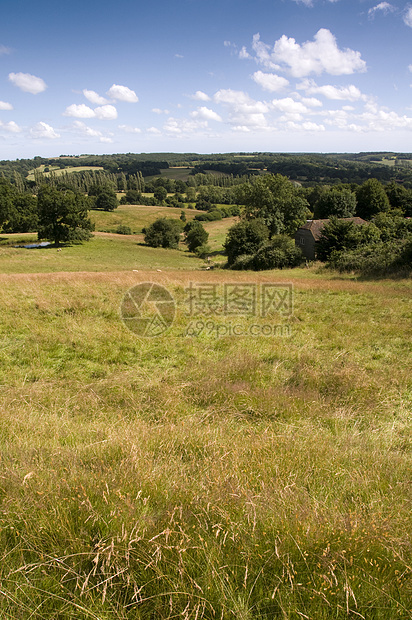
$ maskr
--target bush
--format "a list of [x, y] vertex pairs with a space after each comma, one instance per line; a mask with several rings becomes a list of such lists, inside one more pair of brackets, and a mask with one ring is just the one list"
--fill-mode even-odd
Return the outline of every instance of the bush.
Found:
[[295, 267], [301, 264], [303, 260], [303, 255], [300, 248], [296, 247], [293, 239], [285, 235], [279, 235], [272, 238], [270, 242], [260, 247], [252, 259], [251, 265], [254, 270], [258, 270], [281, 269], [287, 267]]
[[180, 221], [172, 219], [159, 218], [148, 227], [145, 230], [145, 235], [144, 240], [147, 245], [157, 248], [159, 247], [166, 248], [177, 248], [179, 242], [181, 230]]
[[116, 230], [117, 235], [118, 234], [127, 235], [131, 235], [132, 233], [132, 231], [130, 227], [126, 225], [119, 225]]
[[412, 236], [402, 239], [395, 239], [389, 242], [381, 242], [376, 244], [364, 246], [351, 251], [334, 252], [331, 256], [328, 265], [340, 271], [357, 271], [366, 275], [377, 275], [381, 276], [389, 274], [402, 273], [410, 273], [412, 269]]
[[187, 245], [190, 252], [194, 252], [197, 248], [207, 243], [209, 235], [202, 225], [201, 223], [197, 222], [195, 226], [192, 226], [186, 234], [185, 242]]
[[228, 265], [231, 266], [237, 258], [242, 255], [252, 255], [256, 253], [260, 246], [267, 242], [269, 235], [269, 231], [262, 219], [253, 219], [251, 220], [245, 220], [241, 221], [230, 228], [224, 244], [224, 249], [228, 259]]

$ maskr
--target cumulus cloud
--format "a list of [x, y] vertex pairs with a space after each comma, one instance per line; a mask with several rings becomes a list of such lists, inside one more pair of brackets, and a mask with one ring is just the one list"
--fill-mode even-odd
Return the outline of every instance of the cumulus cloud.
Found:
[[275, 99], [271, 102], [274, 109], [288, 114], [299, 114], [299, 115], [307, 113], [309, 109], [305, 105], [300, 102], [295, 101], [290, 97], [279, 99]]
[[134, 91], [125, 86], [113, 84], [106, 94], [112, 99], [131, 103], [135, 103], [139, 101], [138, 97]]
[[98, 119], [103, 120], [112, 120], [116, 119], [118, 115], [117, 113], [117, 109], [112, 105], [105, 105], [95, 108], [94, 111], [95, 115]]
[[160, 115], [163, 114], [169, 115], [168, 114], [170, 113], [169, 110], [165, 109], [156, 108], [152, 108], [152, 112]]
[[328, 29], [322, 28], [315, 35], [313, 41], [307, 41], [302, 44], [297, 43], [295, 39], [284, 35], [276, 41], [272, 48], [261, 41], [259, 34], [255, 35], [253, 41], [253, 47], [256, 54], [256, 60], [268, 68], [287, 71], [294, 77], [305, 77], [312, 73], [317, 74], [327, 73], [333, 75], [343, 75], [366, 71], [366, 64], [359, 52], [346, 48], [342, 50], [338, 48], [335, 36]]
[[119, 125], [118, 128], [127, 133], [141, 133], [141, 129], [139, 128], [128, 125]]
[[210, 101], [210, 97], [205, 93], [203, 91], [197, 90], [194, 95], [191, 96], [192, 99], [202, 101]]
[[23, 91], [28, 92], [32, 94], [38, 94], [46, 90], [47, 86], [43, 79], [27, 73], [10, 73], [8, 77], [11, 82]]
[[384, 2], [380, 2], [379, 4], [368, 10], [368, 16], [372, 18], [374, 17], [377, 12], [381, 12], [385, 15], [396, 10], [394, 6], [389, 3], [385, 1]]
[[158, 128], [154, 127], [149, 127], [147, 130], [148, 133], [155, 135], [157, 135], [161, 134], [161, 132]]
[[251, 56], [244, 45], [239, 52], [239, 58], [243, 60], [246, 59], [250, 59], [251, 57]]
[[73, 104], [68, 106], [63, 114], [65, 116], [80, 118], [91, 118], [95, 117], [95, 111], [88, 106], [84, 104]]
[[403, 15], [403, 20], [406, 25], [410, 27], [412, 27], [412, 6], [407, 6]]
[[39, 139], [43, 138], [48, 139], [56, 139], [61, 136], [51, 126], [44, 122], [39, 122], [30, 129], [30, 134], [32, 138]]
[[196, 118], [204, 120], [211, 120], [221, 122], [222, 120], [221, 116], [212, 110], [204, 106], [203, 106], [192, 112], [191, 113], [190, 115], [194, 118]]
[[12, 133], [19, 133], [23, 130], [13, 121], [10, 121], [4, 124], [1, 120], [0, 123], [0, 129]]
[[257, 71], [252, 75], [253, 80], [265, 90], [273, 92], [277, 91], [282, 90], [289, 85], [289, 81], [285, 78], [272, 73], [265, 73], [261, 71]]
[[103, 105], [109, 103], [108, 100], [101, 96], [93, 90], [83, 89], [83, 93], [86, 98], [93, 104], [98, 105]]
[[254, 127], [257, 129], [267, 127], [266, 115], [269, 111], [269, 107], [267, 103], [253, 100], [246, 92], [229, 89], [221, 89], [214, 94], [214, 101], [227, 107], [229, 111], [229, 121], [236, 126]]
[[343, 100], [356, 101], [361, 99], [366, 100], [366, 96], [362, 94], [360, 90], [355, 85], [341, 86], [327, 85], [319, 86], [312, 80], [306, 79], [296, 87], [301, 90], [303, 90], [308, 94], [319, 94], [331, 100]]
[[74, 121], [73, 126], [74, 129], [79, 132], [85, 135], [92, 137], [101, 137], [102, 135], [103, 134], [99, 131], [95, 129], [91, 128], [84, 123], [80, 121]]
[[178, 119], [170, 117], [165, 124], [163, 128], [166, 132], [177, 136], [191, 134], [195, 131], [199, 131], [199, 129], [207, 129], [207, 121], [198, 120]]
[[13, 106], [9, 103], [1, 101], [0, 102], [0, 110], [9, 111], [9, 110], [13, 110]]

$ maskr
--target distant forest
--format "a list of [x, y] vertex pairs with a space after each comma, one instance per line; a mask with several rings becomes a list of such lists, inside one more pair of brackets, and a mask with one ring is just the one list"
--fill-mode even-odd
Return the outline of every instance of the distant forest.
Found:
[[[121, 191], [130, 177], [141, 178], [155, 177], [168, 168], [185, 167], [192, 176], [202, 174], [238, 179], [268, 173], [281, 174], [305, 187], [322, 184], [329, 185], [342, 183], [349, 184], [360, 184], [373, 177], [384, 184], [394, 181], [412, 189], [412, 154], [406, 153], [378, 152], [351, 154], [293, 154], [260, 152], [256, 153], [199, 154], [193, 153], [156, 153], [97, 155], [86, 154], [77, 156], [62, 155], [55, 158], [35, 157], [31, 159], [6, 160], [0, 161], [0, 178], [6, 178], [21, 190], [31, 189], [44, 179], [39, 176], [39, 170], [45, 172], [69, 169], [72, 174], [74, 168], [94, 167], [96, 171], [100, 168], [102, 176], [110, 175], [110, 180], [117, 183]], [[85, 175], [84, 170], [79, 170], [78, 184], [80, 189], [82, 185], [81, 180]], [[129, 185], [136, 186], [134, 180]], [[221, 185], [231, 185], [227, 182]]]

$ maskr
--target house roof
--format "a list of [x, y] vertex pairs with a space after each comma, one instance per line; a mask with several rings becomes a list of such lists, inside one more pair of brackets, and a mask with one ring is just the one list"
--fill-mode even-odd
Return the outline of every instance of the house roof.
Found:
[[[322, 230], [326, 224], [331, 220], [328, 219], [320, 219], [316, 220], [307, 220], [305, 224], [297, 230], [309, 230], [312, 234], [316, 242], [320, 238]], [[352, 217], [350, 218], [340, 218], [344, 221], [351, 221], [355, 224], [358, 225], [368, 224], [366, 221], [359, 217]]]

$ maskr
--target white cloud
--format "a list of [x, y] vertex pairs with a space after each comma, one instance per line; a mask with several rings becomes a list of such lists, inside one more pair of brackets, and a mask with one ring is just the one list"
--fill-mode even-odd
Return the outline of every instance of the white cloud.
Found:
[[245, 46], [242, 46], [242, 47], [239, 53], [239, 58], [243, 60], [244, 59], [250, 59], [251, 57], [251, 56], [247, 50]]
[[81, 133], [91, 137], [101, 137], [102, 133], [99, 131], [91, 128], [84, 123], [80, 121], [74, 121], [73, 125], [74, 129], [80, 132]]
[[291, 97], [287, 97], [282, 99], [275, 99], [272, 101], [272, 105], [275, 110], [278, 110], [287, 114], [304, 114], [308, 112], [308, 108], [300, 102], [295, 102]]
[[341, 87], [337, 86], [329, 85], [318, 86], [314, 80], [310, 79], [306, 79], [297, 86], [298, 89], [303, 90], [308, 94], [319, 94], [330, 100], [345, 100], [354, 101], [367, 99], [356, 86], [350, 85]]
[[205, 93], [202, 91], [198, 90], [191, 98], [195, 100], [204, 101], [210, 101], [210, 97]]
[[302, 123], [302, 128], [306, 131], [325, 131], [325, 127], [321, 124], [317, 124], [309, 121], [305, 121], [307, 122]]
[[403, 18], [404, 23], [407, 25], [407, 26], [412, 27], [412, 6], [407, 6], [404, 13]]
[[157, 135], [161, 134], [161, 132], [158, 128], [154, 127], [149, 127], [147, 130], [148, 133], [155, 135]]
[[285, 78], [272, 73], [265, 73], [261, 71], [257, 71], [252, 75], [253, 80], [265, 90], [273, 92], [283, 90], [288, 84], [289, 86], [289, 81]]
[[193, 110], [190, 114], [193, 118], [197, 118], [205, 120], [211, 120], [221, 122], [222, 120], [221, 116], [212, 110], [204, 106], [203, 106], [194, 111]]
[[20, 73], [10, 73], [8, 77], [10, 81], [24, 92], [28, 92], [32, 94], [38, 94], [46, 90], [47, 86], [45, 82], [41, 78], [34, 76], [30, 74]]
[[95, 111], [88, 106], [84, 104], [73, 104], [68, 106], [63, 114], [65, 116], [80, 118], [92, 118], [96, 116]]
[[305, 105], [309, 107], [321, 107], [323, 106], [322, 102], [318, 99], [313, 97], [308, 98], [304, 97], [300, 97], [300, 101]]
[[165, 124], [163, 128], [166, 132], [177, 136], [182, 135], [191, 134], [196, 131], [207, 128], [207, 121], [198, 120], [178, 119], [170, 117]]
[[51, 126], [44, 122], [38, 122], [35, 126], [30, 129], [30, 134], [32, 138], [39, 139], [43, 138], [50, 139], [55, 139], [61, 136]]
[[160, 115], [163, 114], [169, 115], [168, 114], [170, 113], [169, 110], [165, 109], [156, 108], [152, 108], [152, 112]]
[[113, 143], [113, 139], [109, 137], [103, 137], [105, 136], [101, 137], [99, 141], [103, 143]]
[[412, 65], [411, 63], [408, 67], [408, 69], [411, 73], [412, 71]]
[[177, 53], [173, 56], [176, 58], [183, 59], [184, 57], [184, 56], [178, 53]]
[[1, 101], [0, 102], [0, 110], [9, 111], [9, 110], [13, 110], [13, 106], [9, 103]]
[[101, 120], [112, 120], [116, 119], [118, 115], [117, 112], [116, 108], [112, 105], [106, 105], [95, 108], [94, 112], [96, 117]]
[[267, 127], [267, 123], [265, 115], [269, 112], [269, 107], [267, 103], [251, 99], [249, 95], [242, 91], [237, 91], [230, 89], [221, 89], [214, 94], [214, 101], [219, 104], [225, 105], [229, 111], [229, 119], [231, 123], [236, 126], [240, 126], [253, 127], [257, 129]]
[[389, 3], [385, 1], [384, 2], [380, 2], [379, 4], [368, 10], [368, 16], [373, 18], [377, 12], [381, 12], [385, 15], [396, 10], [394, 6]]
[[250, 131], [249, 127], [242, 125], [238, 125], [233, 127], [233, 131], [243, 133], [250, 133], [251, 129]]
[[12, 50], [4, 45], [0, 45], [0, 55], [5, 55], [10, 54], [11, 51]]
[[86, 98], [93, 104], [98, 105], [103, 105], [109, 103], [108, 100], [101, 96], [93, 90], [83, 89], [83, 93]]
[[135, 103], [139, 101], [138, 97], [134, 91], [125, 86], [113, 84], [106, 94], [112, 99], [131, 103]]
[[10, 121], [6, 123], [1, 122], [0, 120], [0, 129], [4, 130], [11, 133], [19, 133], [23, 130], [13, 121]]
[[118, 128], [127, 133], [141, 133], [141, 129], [139, 128], [128, 125], [119, 125]]
[[350, 49], [339, 50], [335, 37], [328, 29], [322, 28], [315, 35], [313, 41], [307, 41], [301, 45], [297, 43], [295, 39], [284, 35], [274, 43], [273, 49], [265, 43], [261, 42], [258, 34], [253, 37], [253, 45], [256, 55], [256, 61], [269, 68], [288, 71], [293, 77], [304, 77], [313, 73], [318, 74], [327, 73], [333, 75], [343, 75], [366, 71], [366, 63], [361, 58], [361, 53]]

